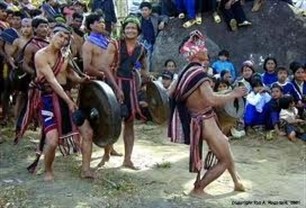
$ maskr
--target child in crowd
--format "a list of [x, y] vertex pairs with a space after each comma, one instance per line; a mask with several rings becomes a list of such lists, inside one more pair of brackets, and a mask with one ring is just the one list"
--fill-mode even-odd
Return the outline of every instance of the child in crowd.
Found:
[[277, 84], [282, 87], [283, 91], [283, 94], [288, 94], [293, 96], [296, 102], [301, 102], [301, 98], [298, 93], [298, 92], [294, 87], [292, 83], [288, 81], [289, 72], [288, 71], [285, 67], [277, 67], [276, 71], [277, 73], [278, 81], [272, 84]]
[[220, 77], [220, 78], [226, 82], [230, 85], [231, 84], [233, 80], [232, 81], [232, 77], [229, 71], [230, 70], [223, 70], [222, 72], [221, 70]]
[[252, 89], [251, 87], [251, 83], [252, 75], [255, 73], [254, 64], [252, 61], [248, 60], [244, 62], [243, 62], [240, 70], [241, 76], [236, 79], [234, 86], [242, 85], [246, 87], [248, 89], [248, 93], [250, 93]]
[[280, 114], [280, 118], [282, 122], [283, 120], [285, 130], [288, 138], [291, 141], [296, 141], [296, 138], [299, 138], [305, 141], [306, 141], [306, 134], [305, 134], [303, 129], [301, 129], [301, 124], [305, 124], [305, 120], [299, 119], [298, 115], [298, 111], [296, 107], [295, 108], [294, 98], [290, 95], [285, 95], [280, 99], [279, 104], [281, 108]]
[[162, 76], [162, 85], [164, 88], [164, 89], [168, 90], [171, 85], [173, 80], [173, 76], [174, 76], [172, 72], [168, 70], [164, 70], [166, 71], [163, 71], [161, 78]]
[[[171, 59], [167, 59], [164, 64], [164, 71], [168, 71], [172, 73], [173, 75], [172, 81], [176, 80], [178, 78], [178, 74], [176, 73], [177, 67], [176, 63], [175, 61]], [[162, 77], [161, 75], [158, 79], [159, 82], [162, 83]]]
[[229, 83], [225, 80], [221, 79], [217, 79], [215, 82], [214, 87], [215, 88], [213, 88], [215, 92], [223, 92], [229, 90], [231, 87]]
[[264, 130], [264, 126], [266, 125], [267, 117], [267, 103], [271, 100], [271, 96], [270, 95], [264, 87], [262, 82], [260, 79], [256, 78], [251, 80], [251, 86], [253, 90], [247, 95], [246, 100], [246, 104], [244, 117], [244, 121], [245, 127], [246, 127], [248, 132], [252, 127], [254, 128], [258, 128], [258, 130]]
[[167, 60], [166, 60], [164, 64], [165, 70], [167, 70], [173, 73], [173, 78], [175, 81], [178, 77], [178, 74], [176, 73], [177, 69], [177, 65], [176, 63], [173, 59], [169, 59]]
[[236, 71], [234, 65], [230, 60], [229, 58], [230, 56], [229, 52], [227, 50], [223, 50], [218, 53], [218, 57], [219, 59], [212, 64], [212, 68], [214, 69], [214, 74], [218, 74], [222, 72], [221, 71], [225, 70], [229, 70], [231, 74], [233, 80], [237, 79], [236, 78]]
[[278, 81], [278, 78], [276, 70], [277, 64], [277, 63], [276, 59], [271, 57], [267, 57], [264, 61], [263, 68], [265, 72], [262, 75], [262, 80], [264, 85], [270, 88], [272, 84]]
[[269, 120], [269, 123], [267, 127], [268, 129], [272, 129], [272, 127], [279, 136], [284, 136], [286, 135], [285, 132], [281, 131], [280, 126], [280, 121], [279, 117], [281, 109], [279, 105], [279, 100], [282, 98], [283, 94], [283, 88], [279, 85], [275, 83], [275, 84], [272, 85], [271, 90], [271, 94], [272, 98], [268, 104], [268, 114], [267, 116]]

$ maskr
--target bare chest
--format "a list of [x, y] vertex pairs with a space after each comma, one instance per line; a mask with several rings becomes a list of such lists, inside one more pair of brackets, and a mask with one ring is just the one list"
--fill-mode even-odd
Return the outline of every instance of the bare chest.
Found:
[[48, 57], [48, 64], [54, 73], [57, 73], [54, 75], [58, 78], [59, 77], [66, 77], [67, 75], [68, 59], [64, 59], [60, 57], [52, 55], [47, 55]]

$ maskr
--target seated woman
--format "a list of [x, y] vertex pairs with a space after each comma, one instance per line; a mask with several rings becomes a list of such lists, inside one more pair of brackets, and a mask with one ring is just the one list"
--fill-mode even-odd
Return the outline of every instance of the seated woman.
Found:
[[252, 61], [248, 60], [242, 63], [242, 66], [240, 70], [241, 76], [237, 78], [234, 84], [234, 86], [237, 86], [241, 85], [245, 86], [248, 90], [248, 93], [250, 93], [252, 89], [251, 84], [251, 80], [254, 73], [255, 73], [254, 64]]
[[251, 81], [251, 86], [253, 90], [247, 95], [246, 100], [246, 104], [244, 118], [244, 123], [247, 130], [248, 131], [253, 128], [255, 128], [259, 130], [264, 130], [267, 120], [267, 104], [271, 99], [271, 97], [264, 87], [262, 81], [259, 79], [255, 79]]

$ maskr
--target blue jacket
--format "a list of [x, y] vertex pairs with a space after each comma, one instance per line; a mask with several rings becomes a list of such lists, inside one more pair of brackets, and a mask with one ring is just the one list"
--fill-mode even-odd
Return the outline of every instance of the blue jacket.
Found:
[[216, 61], [212, 64], [212, 68], [214, 69], [214, 73], [217, 74], [221, 73], [221, 71], [226, 70], [228, 70], [230, 73], [232, 77], [232, 80], [235, 80], [236, 78], [236, 70], [232, 62], [228, 61], [229, 60], [225, 61], [218, 60]]
[[293, 84], [294, 83], [288, 82], [283, 83], [285, 84], [278, 83], [280, 82], [276, 82], [272, 84], [271, 83], [271, 87], [273, 84], [277, 84], [283, 88], [283, 94], [288, 94], [292, 96], [293, 96], [294, 100], [297, 101], [302, 100], [302, 98], [298, 91]]
[[262, 81], [264, 85], [270, 88], [271, 87], [273, 83], [278, 81], [277, 73], [275, 72], [270, 74], [266, 72], [265, 71], [262, 75]]

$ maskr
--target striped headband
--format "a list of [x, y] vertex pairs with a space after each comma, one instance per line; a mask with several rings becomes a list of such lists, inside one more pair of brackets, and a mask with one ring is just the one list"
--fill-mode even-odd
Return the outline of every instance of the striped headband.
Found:
[[123, 25], [127, 25], [128, 23], [132, 23], [136, 24], [138, 28], [141, 28], [141, 25], [140, 20], [135, 16], [131, 15], [127, 17], [126, 17], [123, 22]]

